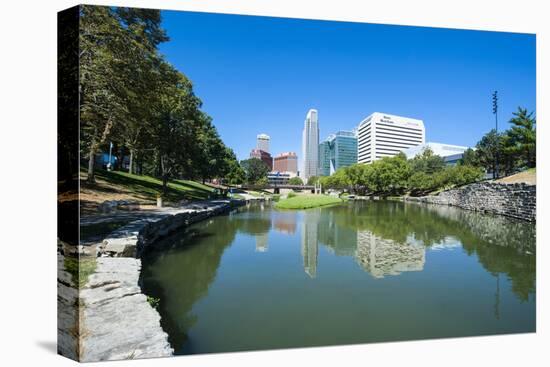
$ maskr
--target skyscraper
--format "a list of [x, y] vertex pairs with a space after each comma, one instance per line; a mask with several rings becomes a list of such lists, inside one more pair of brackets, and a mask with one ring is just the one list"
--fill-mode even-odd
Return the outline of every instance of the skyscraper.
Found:
[[357, 163], [357, 139], [355, 131], [340, 131], [335, 134], [331, 134], [326, 140], [320, 143], [319, 148], [319, 175], [327, 176], [332, 174], [340, 168], [348, 166]]
[[314, 109], [310, 109], [307, 114], [305, 119], [302, 140], [302, 159], [303, 159], [301, 175], [306, 183], [310, 177], [318, 175], [319, 155], [319, 136], [318, 115], [318, 111]]
[[257, 135], [257, 140], [256, 149], [262, 150], [263, 151], [269, 153], [270, 138], [271, 137], [267, 135], [262, 133], [262, 134]]
[[422, 120], [415, 119], [397, 116], [375, 112], [361, 122], [358, 128], [358, 163], [370, 163], [381, 158], [394, 156], [406, 149], [425, 143], [425, 128]]

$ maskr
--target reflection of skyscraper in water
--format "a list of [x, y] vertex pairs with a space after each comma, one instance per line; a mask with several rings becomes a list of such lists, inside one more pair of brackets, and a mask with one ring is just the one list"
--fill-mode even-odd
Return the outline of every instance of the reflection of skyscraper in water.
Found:
[[318, 213], [314, 211], [304, 213], [302, 223], [301, 240], [304, 271], [311, 277], [315, 279], [316, 275], [318, 252]]
[[296, 212], [288, 213], [274, 212], [272, 217], [273, 219], [273, 227], [279, 232], [286, 234], [294, 234], [296, 231]]
[[325, 211], [323, 215], [320, 218], [318, 226], [318, 239], [319, 243], [325, 245], [327, 250], [338, 256], [349, 256], [353, 257], [355, 254], [357, 246], [357, 230], [337, 224], [334, 211]]
[[408, 238], [406, 243], [399, 243], [395, 241], [375, 236], [371, 231], [357, 231], [357, 249], [355, 255], [357, 262], [374, 277], [381, 278], [387, 275], [397, 275], [403, 272], [423, 270], [425, 259], [425, 247], [421, 244], [415, 244], [414, 238]]
[[256, 244], [256, 248], [255, 251], [258, 252], [267, 252], [268, 250], [268, 234], [266, 233], [263, 233], [255, 235]]

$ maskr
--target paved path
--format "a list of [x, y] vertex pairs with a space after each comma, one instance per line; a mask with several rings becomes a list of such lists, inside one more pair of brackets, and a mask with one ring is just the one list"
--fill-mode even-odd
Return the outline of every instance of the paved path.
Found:
[[86, 226], [94, 224], [105, 223], [117, 221], [130, 221], [151, 218], [161, 218], [168, 215], [173, 215], [178, 213], [195, 211], [198, 210], [211, 208], [220, 205], [220, 203], [227, 203], [229, 200], [213, 200], [209, 201], [200, 201], [187, 203], [177, 208], [168, 207], [156, 209], [148, 210], [122, 211], [112, 213], [104, 214], [89, 215], [80, 217], [80, 226]]

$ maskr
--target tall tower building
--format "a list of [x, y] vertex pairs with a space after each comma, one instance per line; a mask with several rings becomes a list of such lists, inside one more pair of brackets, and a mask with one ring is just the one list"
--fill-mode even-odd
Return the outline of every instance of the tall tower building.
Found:
[[270, 140], [270, 136], [267, 135], [262, 133], [262, 134], [257, 135], [257, 140], [256, 149], [262, 150], [263, 151], [269, 153]]
[[358, 163], [370, 163], [381, 158], [394, 156], [409, 148], [420, 145], [425, 143], [425, 128], [422, 120], [414, 119], [375, 112], [360, 123], [358, 127]]
[[318, 175], [319, 157], [319, 136], [318, 115], [318, 111], [314, 109], [310, 109], [307, 114], [305, 119], [302, 140], [302, 159], [303, 159], [301, 175], [306, 183], [310, 177]]

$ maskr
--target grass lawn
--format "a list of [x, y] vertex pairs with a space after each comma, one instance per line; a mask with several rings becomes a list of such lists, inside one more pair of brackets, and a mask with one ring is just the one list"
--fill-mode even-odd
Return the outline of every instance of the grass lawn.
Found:
[[334, 204], [342, 203], [344, 201], [338, 197], [334, 197], [323, 195], [301, 195], [289, 198], [278, 201], [275, 205], [276, 208], [281, 209], [305, 209], [317, 207]]
[[[136, 175], [118, 171], [114, 171], [96, 170], [96, 178], [104, 181], [111, 185], [120, 186], [129, 193], [137, 196], [145, 200], [156, 200], [157, 195], [162, 192], [162, 181], [156, 178], [146, 176]], [[165, 201], [175, 202], [184, 199], [199, 200], [206, 199], [215, 193], [213, 188], [194, 181], [184, 180], [173, 180], [168, 183], [168, 190]]]
[[525, 183], [533, 185], [536, 185], [536, 168], [531, 168], [524, 171], [507, 177], [501, 178], [496, 182], [498, 182], [511, 184], [512, 183]]

